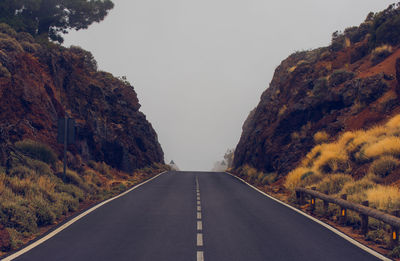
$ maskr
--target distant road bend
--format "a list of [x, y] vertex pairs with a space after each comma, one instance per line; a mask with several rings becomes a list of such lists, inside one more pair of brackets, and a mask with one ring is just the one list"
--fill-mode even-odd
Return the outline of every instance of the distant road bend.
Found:
[[185, 172], [167, 172], [143, 185], [97, 209], [77, 221], [61, 232], [36, 247], [14, 259], [34, 261], [51, 260], [89, 260], [170, 261], [203, 261], [235, 261], [324, 260], [359, 260], [366, 261], [383, 259], [369, 253], [347, 241], [338, 235], [303, 215], [263, 195], [239, 180], [225, 173]]

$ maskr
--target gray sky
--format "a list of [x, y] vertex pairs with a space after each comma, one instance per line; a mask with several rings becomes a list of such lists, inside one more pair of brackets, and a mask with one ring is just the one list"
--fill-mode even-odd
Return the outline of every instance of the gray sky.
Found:
[[370, 11], [381, 11], [394, 1], [378, 0], [291, 0], [287, 1], [267, 0], [114, 0], [115, 7], [102, 23], [93, 25], [87, 30], [72, 32], [65, 37], [65, 45], [79, 45], [93, 53], [101, 70], [108, 71], [117, 76], [127, 76], [128, 80], [134, 85], [144, 112], [158, 134], [167, 162], [173, 159], [182, 170], [208, 170], [212, 168], [215, 161], [220, 160], [228, 148], [234, 148], [238, 142], [242, 131], [241, 127], [248, 114], [258, 103], [261, 94], [268, 86], [274, 71], [281, 61], [294, 51], [310, 49], [328, 45], [333, 32], [351, 26], [360, 24]]

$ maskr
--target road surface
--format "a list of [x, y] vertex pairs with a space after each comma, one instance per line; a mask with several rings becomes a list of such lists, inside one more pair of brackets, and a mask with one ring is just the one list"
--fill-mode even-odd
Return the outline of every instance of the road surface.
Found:
[[237, 179], [225, 173], [185, 172], [168, 172], [94, 211], [73, 224], [55, 236], [15, 259], [32, 261], [47, 260], [94, 260], [99, 261], [103, 260], [174, 261], [221, 261], [310, 260], [364, 260], [380, 260], [345, 240], [329, 230], [306, 217], [261, 194]]

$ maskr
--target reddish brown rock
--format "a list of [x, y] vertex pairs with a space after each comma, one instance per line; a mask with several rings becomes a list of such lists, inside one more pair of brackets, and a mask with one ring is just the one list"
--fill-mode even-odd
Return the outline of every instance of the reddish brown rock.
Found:
[[[50, 44], [41, 47], [30, 53], [19, 50], [10, 51], [0, 50], [0, 102], [1, 106], [0, 121], [3, 143], [8, 142], [12, 143], [22, 139], [33, 139], [47, 143], [61, 155], [63, 145], [58, 145], [56, 141], [57, 129], [57, 119], [65, 116], [66, 112], [76, 120], [78, 126], [76, 143], [68, 148], [74, 155], [78, 154], [86, 161], [90, 160], [103, 161], [112, 166], [128, 172], [151, 164], [155, 162], [163, 163], [163, 152], [158, 142], [157, 135], [143, 113], [139, 111], [140, 105], [133, 87], [128, 82], [114, 77], [109, 73], [97, 71], [96, 64], [90, 53], [75, 47], [70, 49]], [[1, 161], [4, 165], [4, 153], [0, 153]], [[10, 73], [8, 75], [4, 68]]]

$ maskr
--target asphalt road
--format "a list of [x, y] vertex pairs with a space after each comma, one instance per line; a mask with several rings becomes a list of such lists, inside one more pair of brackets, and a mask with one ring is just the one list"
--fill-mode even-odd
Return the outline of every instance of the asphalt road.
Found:
[[346, 241], [334, 233], [302, 215], [266, 197], [230, 175], [224, 173], [168, 172], [140, 187], [92, 212], [58, 234], [15, 260], [37, 261], [42, 260], [97, 260], [138, 260], [149, 261], [156, 260], [165, 261], [170, 260], [242, 261], [317, 260], [353, 260], [378, 260], [377, 258]]

